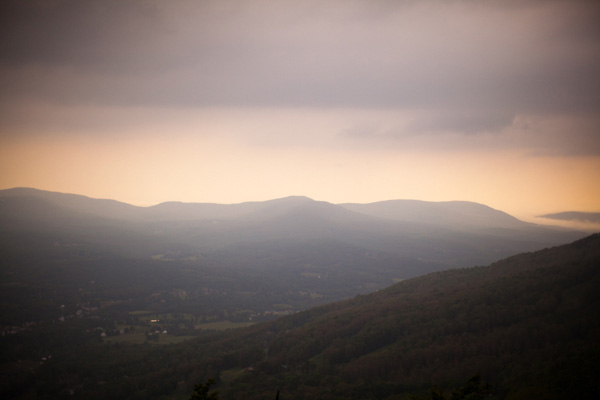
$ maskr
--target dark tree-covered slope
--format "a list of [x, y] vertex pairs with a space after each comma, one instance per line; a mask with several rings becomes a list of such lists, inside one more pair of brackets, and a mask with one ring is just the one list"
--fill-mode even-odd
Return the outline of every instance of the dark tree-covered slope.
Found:
[[590, 398], [599, 393], [596, 378], [600, 372], [600, 235], [595, 235], [569, 245], [513, 257], [487, 267], [445, 271], [406, 281], [373, 294], [326, 306], [275, 322], [270, 328], [274, 337], [269, 340], [268, 356], [257, 365], [256, 372], [240, 382], [239, 387], [261, 385], [270, 375], [273, 382], [289, 385], [289, 392], [322, 393], [324, 398], [360, 397], [361, 390], [368, 388], [380, 398], [423, 385], [455, 385], [477, 371], [496, 388], [496, 394], [510, 398]]

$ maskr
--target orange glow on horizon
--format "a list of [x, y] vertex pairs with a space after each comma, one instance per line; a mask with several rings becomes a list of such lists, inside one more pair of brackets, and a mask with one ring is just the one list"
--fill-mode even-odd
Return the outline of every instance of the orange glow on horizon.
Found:
[[216, 138], [172, 138], [168, 140], [150, 136], [144, 140], [130, 136], [110, 141], [92, 138], [34, 139], [6, 140], [0, 151], [1, 188], [25, 186], [47, 190], [81, 194], [97, 198], [109, 198], [144, 206], [169, 201], [232, 203], [270, 199], [292, 195], [304, 195], [333, 203], [354, 202], [363, 203], [392, 199], [416, 199], [432, 201], [465, 200], [480, 202], [522, 218], [546, 213], [571, 210], [596, 212], [600, 203], [600, 188], [594, 183], [600, 181], [600, 159], [591, 157], [533, 157], [513, 152], [406, 152], [399, 154], [393, 151], [362, 152], [357, 149], [338, 149], [286, 147], [258, 147]]

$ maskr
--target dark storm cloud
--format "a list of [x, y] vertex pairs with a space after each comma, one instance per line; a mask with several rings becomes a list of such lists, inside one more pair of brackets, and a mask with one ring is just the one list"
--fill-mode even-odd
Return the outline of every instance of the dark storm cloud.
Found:
[[67, 0], [32, 1], [8, 0], [0, 3], [0, 63], [6, 67], [65, 67], [85, 69], [112, 69], [116, 71], [139, 67], [139, 63], [129, 64], [128, 60], [135, 60], [138, 55], [151, 45], [144, 43], [146, 39], [151, 39], [159, 24], [159, 19], [155, 8], [147, 2], [131, 0], [91, 0], [87, 1]]
[[36, 102], [109, 106], [214, 107], [282, 107], [388, 109], [417, 110], [422, 119], [414, 118], [410, 125], [415, 132], [459, 132], [470, 134], [501, 130], [511, 125], [518, 115], [575, 115], [592, 123], [591, 133], [599, 128], [600, 84], [599, 7], [592, 1], [557, 2], [553, 1], [507, 2], [435, 1], [411, 2], [365, 1], [296, 2], [242, 1], [178, 1], [172, 2], [92, 0], [88, 1], [58, 0], [45, 2], [8, 0], [0, 3], [0, 100], [5, 104]]

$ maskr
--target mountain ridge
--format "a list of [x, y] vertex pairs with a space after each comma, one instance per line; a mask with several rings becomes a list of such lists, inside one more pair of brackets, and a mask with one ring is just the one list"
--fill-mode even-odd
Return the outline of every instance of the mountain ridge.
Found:
[[408, 222], [422, 221], [434, 225], [441, 225], [450, 223], [462, 226], [489, 226], [491, 222], [497, 227], [532, 226], [532, 224], [522, 221], [504, 212], [480, 203], [465, 201], [454, 201], [430, 202], [419, 200], [407, 200], [397, 199], [364, 204], [350, 203], [340, 204], [345, 208], [373, 216]]
[[[78, 194], [40, 190], [35, 188], [21, 187], [0, 190], [0, 197], [9, 196], [13, 197], [20, 196], [32, 196], [56, 202], [60, 201], [65, 206], [82, 208], [83, 202], [94, 203], [101, 205], [108, 205], [130, 210], [147, 210], [146, 214], [152, 215], [152, 210], [184, 209], [199, 209], [203, 207], [211, 208], [214, 213], [219, 208], [246, 208], [246, 212], [268, 207], [288, 207], [311, 203], [329, 204], [353, 211], [359, 209], [362, 214], [407, 221], [406, 216], [399, 217], [399, 210], [397, 206], [401, 204], [412, 206], [405, 213], [415, 211], [414, 204], [421, 204], [428, 208], [421, 209], [419, 214], [433, 210], [438, 211], [445, 208], [457, 212], [455, 207], [447, 207], [451, 205], [461, 205], [474, 208], [483, 208], [518, 221], [519, 220], [502, 211], [496, 210], [484, 204], [468, 201], [453, 201], [433, 202], [421, 200], [394, 199], [367, 203], [333, 203], [315, 200], [305, 196], [290, 196], [263, 201], [253, 201], [229, 204], [215, 203], [168, 201], [149, 206], [138, 206], [112, 199], [100, 199]], [[387, 204], [392, 204], [396, 206], [391, 215], [384, 216], [381, 211], [373, 211], [365, 209], [374, 209]], [[200, 214], [202, 218], [211, 218], [205, 212]], [[187, 216], [193, 217], [193, 214]]]
[[[165, 252], [205, 252], [244, 244], [279, 243], [284, 246], [296, 243], [339, 243], [400, 256], [404, 259], [427, 260], [441, 267], [484, 264], [505, 256], [568, 242], [583, 236], [581, 232], [526, 223], [505, 213], [477, 203], [463, 202], [445, 202], [441, 203], [396, 200], [361, 205], [345, 204], [340, 205], [299, 196], [294, 196], [262, 202], [250, 202], [228, 205], [212, 203], [190, 203], [168, 202], [148, 207], [139, 207], [111, 200], [93, 199], [83, 196], [21, 188], [0, 191], [0, 216], [4, 224], [0, 232], [18, 232], [44, 229], [50, 241], [73, 241], [84, 233], [90, 243], [102, 243], [107, 247], [148, 257]], [[153, 246], [143, 245], [144, 240], [152, 242]]]

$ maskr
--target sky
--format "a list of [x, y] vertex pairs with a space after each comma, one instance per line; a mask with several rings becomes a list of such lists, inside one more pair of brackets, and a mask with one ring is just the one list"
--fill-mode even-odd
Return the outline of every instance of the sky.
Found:
[[600, 4], [593, 1], [498, 1], [284, 0], [154, 1], [124, 0], [5, 0], [0, 3], [0, 188], [28, 187], [114, 199], [137, 205], [151, 205], [166, 201], [235, 203], [301, 195], [334, 203], [365, 203], [389, 199], [462, 200], [476, 201], [525, 219], [545, 213], [568, 211], [600, 212], [600, 23]]

